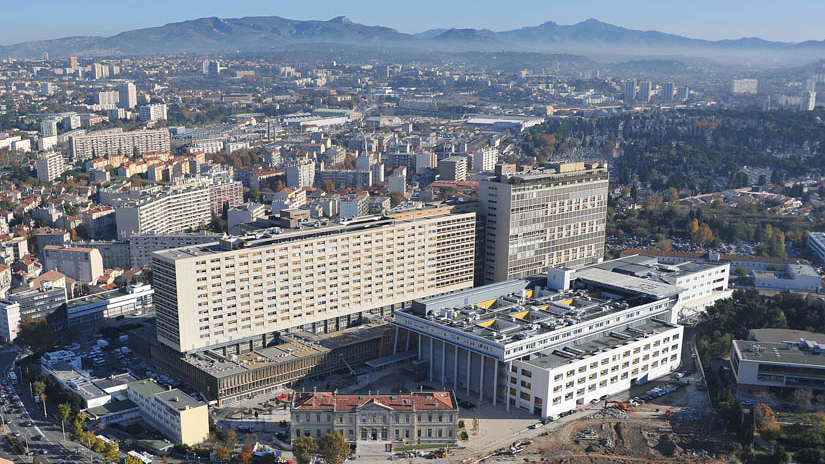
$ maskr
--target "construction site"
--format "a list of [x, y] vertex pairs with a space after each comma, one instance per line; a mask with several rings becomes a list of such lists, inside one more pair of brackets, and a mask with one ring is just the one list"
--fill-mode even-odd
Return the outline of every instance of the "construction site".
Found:
[[563, 424], [547, 424], [547, 430], [532, 438], [519, 440], [498, 450], [483, 462], [555, 462], [573, 464], [594, 464], [624, 462], [657, 463], [733, 463], [737, 461], [731, 452], [730, 445], [733, 441], [720, 425], [721, 421], [715, 419], [711, 410], [700, 403], [698, 408], [691, 404], [692, 388], [681, 388], [672, 393], [648, 400], [611, 401], [588, 406], [586, 416]]

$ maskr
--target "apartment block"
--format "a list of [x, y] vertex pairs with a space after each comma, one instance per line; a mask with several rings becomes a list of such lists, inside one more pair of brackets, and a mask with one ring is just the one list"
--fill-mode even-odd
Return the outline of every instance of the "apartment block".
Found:
[[605, 226], [607, 209], [608, 177], [607, 167], [603, 164], [568, 163], [555, 165], [543, 170], [522, 174], [500, 175], [492, 180], [480, 182], [479, 198], [481, 205], [481, 214], [486, 223], [484, 282], [489, 283], [536, 275], [553, 266], [577, 267], [601, 261], [604, 254]]
[[210, 186], [193, 184], [164, 191], [146, 194], [137, 199], [128, 199], [116, 204], [116, 213], [117, 235], [119, 239], [127, 239], [132, 235], [153, 232], [162, 234], [169, 233], [183, 232], [191, 228], [195, 228], [210, 221], [211, 217], [210, 198]]
[[293, 440], [303, 437], [313, 437], [317, 440], [327, 433], [338, 432], [352, 444], [367, 443], [378, 444], [385, 443], [388, 451], [392, 451], [392, 444], [452, 444], [457, 441], [458, 411], [457, 401], [452, 391], [436, 392], [415, 392], [408, 394], [356, 394], [346, 395], [333, 392], [294, 393], [290, 408], [290, 419], [291, 435]]
[[465, 181], [467, 176], [468, 165], [468, 158], [460, 156], [452, 156], [441, 160], [438, 164], [440, 173], [440, 179], [452, 181]]
[[73, 136], [69, 138], [70, 155], [72, 159], [83, 160], [117, 154], [121, 154], [129, 156], [136, 152], [140, 154], [157, 151], [170, 152], [170, 135], [167, 129], [159, 129], [155, 130], [148, 130], [127, 132], [109, 131]]
[[225, 208], [230, 209], [243, 204], [243, 183], [236, 181], [232, 182], [212, 184], [209, 188], [209, 203], [211, 214], [218, 216], [222, 214]]
[[154, 253], [152, 265], [156, 293], [157, 335], [159, 341], [180, 352], [191, 352], [225, 345], [240, 351], [255, 338], [259, 342], [271, 339], [273, 333], [316, 323], [337, 325], [339, 318], [434, 295], [471, 287], [473, 282], [475, 227], [475, 213], [429, 216], [420, 212], [418, 218], [407, 220], [375, 217], [305, 230], [285, 231], [278, 229], [259, 233], [256, 237], [223, 239], [217, 244], [186, 247]]
[[50, 270], [55, 269], [67, 276], [79, 282], [86, 283], [95, 282], [99, 277], [103, 275], [103, 264], [102, 257], [99, 251], [93, 248], [71, 247], [65, 247], [53, 245], [49, 245], [43, 248], [44, 262], [44, 270]]
[[128, 383], [126, 391], [128, 399], [137, 405], [143, 420], [175, 444], [195, 445], [207, 439], [209, 434], [209, 425], [208, 406], [203, 402], [195, 399], [178, 389], [169, 390], [148, 379]]

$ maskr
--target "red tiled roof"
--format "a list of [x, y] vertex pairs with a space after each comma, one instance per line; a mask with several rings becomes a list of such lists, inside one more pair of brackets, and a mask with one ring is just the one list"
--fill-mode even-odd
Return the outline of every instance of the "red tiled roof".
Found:
[[442, 410], [451, 410], [456, 408], [453, 398], [449, 392], [430, 392], [401, 395], [337, 395], [331, 392], [303, 393], [296, 392], [293, 405], [295, 409], [318, 410], [335, 410], [339, 411], [354, 410], [370, 403], [377, 403], [391, 408], [395, 410]]

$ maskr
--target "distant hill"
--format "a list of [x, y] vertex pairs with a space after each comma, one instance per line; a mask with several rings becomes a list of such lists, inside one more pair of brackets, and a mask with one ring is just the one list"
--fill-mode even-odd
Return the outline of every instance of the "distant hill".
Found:
[[615, 55], [649, 57], [665, 55], [722, 58], [729, 60], [762, 62], [770, 58], [774, 60], [817, 60], [825, 58], [825, 41], [809, 41], [797, 44], [769, 41], [757, 38], [711, 41], [691, 38], [655, 31], [634, 30], [591, 19], [572, 25], [561, 25], [549, 20], [539, 25], [498, 32], [485, 29], [434, 29], [415, 34], [406, 34], [391, 28], [355, 23], [342, 16], [327, 21], [313, 20], [293, 20], [275, 16], [220, 19], [212, 17], [167, 24], [161, 26], [128, 31], [109, 37], [81, 36], [0, 46], [0, 57], [39, 57], [44, 51], [55, 57], [68, 56], [175, 54], [185, 53], [212, 54], [235, 52], [263, 52], [283, 49], [297, 44], [318, 43], [392, 49], [447, 51], [502, 51], [568, 53], [607, 56]]

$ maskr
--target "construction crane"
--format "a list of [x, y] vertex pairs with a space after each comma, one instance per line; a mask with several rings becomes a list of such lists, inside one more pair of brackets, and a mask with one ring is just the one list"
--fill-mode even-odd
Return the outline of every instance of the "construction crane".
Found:
[[608, 404], [615, 404], [618, 409], [624, 411], [628, 410], [629, 408], [628, 403], [619, 401], [608, 401], [606, 400], [604, 404], [604, 408], [608, 408]]

